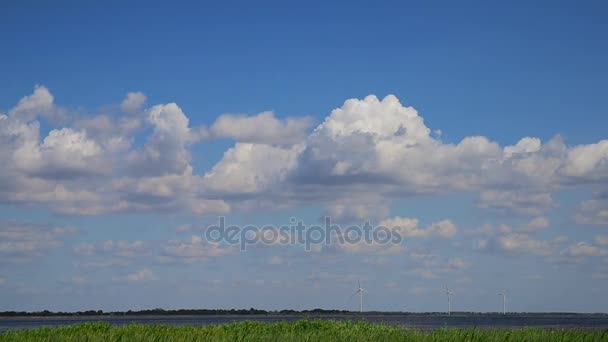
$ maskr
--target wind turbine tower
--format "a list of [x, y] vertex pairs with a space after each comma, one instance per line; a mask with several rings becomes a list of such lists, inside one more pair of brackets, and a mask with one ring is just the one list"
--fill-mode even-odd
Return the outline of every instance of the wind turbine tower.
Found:
[[505, 290], [497, 295], [502, 296], [503, 312], [501, 313], [506, 314], [506, 303], [507, 291]]
[[445, 288], [445, 292], [447, 296], [448, 302], [448, 307], [447, 314], [450, 315], [451, 311], [451, 296], [454, 295], [454, 292], [450, 291], [446, 284]]
[[360, 311], [362, 314], [363, 310], [363, 292], [366, 291], [366, 290], [361, 287], [360, 281], [358, 281], [358, 288], [355, 292], [354, 294], [357, 294], [357, 292], [360, 296]]

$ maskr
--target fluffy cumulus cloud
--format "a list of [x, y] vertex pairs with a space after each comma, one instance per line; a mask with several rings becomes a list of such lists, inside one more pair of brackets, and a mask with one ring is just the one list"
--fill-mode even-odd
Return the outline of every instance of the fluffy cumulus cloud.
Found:
[[[608, 179], [608, 140], [570, 147], [558, 136], [544, 142], [534, 137], [524, 137], [512, 145], [502, 146], [485, 136], [470, 136], [456, 142], [445, 142], [425, 122], [416, 109], [404, 105], [392, 94], [381, 99], [372, 95], [359, 99], [350, 99], [334, 110], [310, 132], [311, 118], [276, 117], [271, 111], [252, 115], [223, 114], [209, 127], [192, 127], [186, 113], [175, 103], [147, 105], [147, 98], [140, 92], [129, 93], [119, 105], [120, 110], [82, 117], [54, 104], [56, 100], [47, 87], [39, 86], [5, 114], [0, 114], [0, 157], [7, 162], [0, 164], [0, 202], [19, 204], [41, 204], [64, 214], [96, 215], [117, 212], [184, 212], [197, 214], [226, 213], [237, 207], [282, 206], [309, 204], [321, 205], [338, 221], [369, 220], [380, 221], [390, 216], [391, 200], [408, 196], [468, 192], [479, 193], [479, 207], [501, 213], [540, 217], [557, 205], [553, 202], [554, 192], [579, 185], [605, 183]], [[208, 170], [194, 170], [193, 161], [192, 146], [198, 143], [208, 144], [214, 138], [232, 138], [236, 144], [225, 152], [223, 158]], [[606, 198], [599, 197], [580, 204], [576, 221], [593, 224], [606, 224]], [[41, 130], [40, 119], [58, 118], [48, 131]], [[414, 229], [415, 234], [438, 235], [437, 231], [450, 230], [445, 225], [423, 234]], [[529, 232], [547, 225], [539, 220], [527, 228]]]
[[126, 113], [136, 113], [141, 111], [147, 99], [145, 95], [141, 92], [129, 92], [127, 96], [122, 102], [120, 106], [121, 110]]
[[221, 194], [236, 194], [247, 195], [260, 193], [285, 181], [290, 172], [297, 166], [297, 156], [302, 148], [301, 144], [288, 147], [281, 147], [262, 144], [238, 143], [234, 147], [225, 152], [223, 159], [204, 175], [203, 183], [205, 189], [211, 192]]
[[[414, 108], [403, 106], [395, 96], [390, 95], [382, 99], [371, 95], [363, 99], [351, 99], [335, 110], [296, 148], [287, 149], [277, 144], [270, 146], [268, 141], [246, 144], [237, 143], [206, 177], [209, 184], [216, 193], [251, 195], [255, 192], [263, 198], [273, 192], [278, 203], [296, 199], [304, 201], [315, 198], [326, 204], [328, 213], [348, 219], [376, 218], [381, 219], [388, 214], [375, 208], [385, 208], [391, 199], [412, 195], [469, 191], [480, 193], [479, 207], [508, 214], [539, 216], [557, 206], [553, 200], [553, 193], [571, 186], [604, 180], [605, 168], [608, 158], [605, 140], [594, 144], [568, 147], [559, 135], [544, 143], [539, 138], [525, 137], [513, 145], [502, 147], [487, 137], [479, 136], [466, 137], [457, 143], [444, 143], [426, 126], [423, 119]], [[230, 177], [221, 178], [220, 174], [229, 173]]]
[[177, 104], [173, 103], [162, 105], [158, 105], [154, 106], [147, 111], [147, 120], [149, 124], [153, 128], [153, 132], [142, 149], [132, 151], [127, 157], [128, 165], [132, 174], [140, 174], [154, 176], [159, 176], [169, 174], [181, 174], [187, 169], [190, 164], [191, 157], [187, 146], [197, 138], [192, 135], [189, 125], [189, 120], [185, 114]]
[[[370, 265], [389, 265], [399, 260], [408, 263], [407, 272], [426, 279], [448, 278], [466, 282], [474, 266], [467, 255], [449, 252], [491, 253], [498, 257], [534, 258], [552, 262], [589, 262], [590, 277], [604, 281], [608, 273], [608, 235], [601, 231], [608, 223], [608, 139], [570, 147], [560, 135], [544, 141], [536, 137], [524, 137], [505, 145], [484, 136], [467, 136], [458, 141], [444, 141], [440, 130], [428, 127], [416, 109], [402, 104], [395, 95], [347, 100], [315, 125], [310, 117], [285, 117], [268, 111], [253, 115], [222, 114], [209, 126], [193, 126], [187, 113], [176, 103], [152, 103], [142, 92], [133, 92], [91, 115], [57, 105], [58, 98], [45, 86], [36, 86], [31, 94], [19, 99], [0, 115], [0, 204], [43, 209], [65, 215], [96, 215], [136, 213], [183, 215], [217, 215], [239, 210], [298, 208], [319, 208], [317, 216], [329, 216], [337, 224], [366, 222], [387, 227], [404, 237], [402, 244], [352, 243], [313, 246], [309, 258], [331, 262], [353, 256]], [[177, 237], [143, 241], [106, 240], [72, 245], [68, 252], [81, 275], [64, 276], [63, 284], [74, 286], [94, 283], [91, 268], [120, 268], [114, 282], [141, 284], [159, 279], [152, 269], [178, 264], [210, 263], [221, 258], [235, 258], [239, 247], [205, 241], [197, 224], [176, 227]], [[73, 229], [5, 221], [0, 222], [0, 265], [40, 260], [65, 244]], [[484, 213], [470, 216], [473, 220], [489, 213], [509, 224], [492, 223], [473, 229], [441, 216], [424, 224], [396, 210], [409, 203], [402, 198], [418, 196], [440, 196], [464, 192], [477, 199], [476, 208]], [[563, 227], [554, 215], [563, 191], [596, 190], [575, 206], [572, 223], [591, 227]], [[278, 245], [251, 249], [263, 263], [279, 270], [301, 261], [289, 248]], [[204, 170], [196, 165], [208, 165], [207, 155], [194, 153], [196, 144], [214, 144], [214, 138], [233, 141], [220, 159]], [[580, 242], [576, 229], [587, 229], [592, 238]], [[18, 280], [1, 276], [0, 285], [13, 286]], [[445, 255], [435, 255], [438, 245], [440, 249]]]
[[[188, 118], [178, 105], [174, 103], [155, 105], [147, 109], [143, 108], [146, 98], [142, 93], [129, 93], [120, 106], [121, 112], [101, 114], [83, 118], [55, 105], [54, 97], [47, 88], [40, 86], [35, 89], [33, 94], [25, 97], [5, 115], [0, 113], [0, 155], [6, 162], [0, 165], [0, 202], [18, 204], [46, 204], [54, 211], [71, 215], [96, 215], [113, 212], [164, 211], [200, 214], [217, 213], [226, 213], [230, 208], [228, 204], [220, 199], [209, 199], [203, 193], [203, 178], [192, 172], [190, 146], [203, 138], [204, 127], [190, 127]], [[65, 115], [65, 127], [52, 127], [46, 134], [42, 134], [39, 119], [59, 113]]]
[[53, 118], [61, 114], [61, 109], [56, 106], [54, 102], [54, 97], [46, 87], [42, 86], [36, 86], [32, 94], [24, 97], [18, 102], [16, 106], [9, 111], [9, 116], [25, 121], [29, 121], [35, 118], [39, 115], [48, 118]]
[[566, 160], [563, 170], [564, 175], [577, 179], [583, 178], [589, 180], [605, 181], [608, 180], [608, 140], [603, 140], [594, 144], [575, 146], [567, 151]]
[[307, 117], [299, 118], [287, 118], [283, 120], [277, 119], [273, 112], [263, 112], [253, 116], [226, 114], [220, 116], [210, 128], [210, 133], [217, 137], [225, 137], [232, 138], [240, 142], [258, 143], [267, 144], [275, 144], [280, 145], [297, 143], [306, 139], [306, 130], [312, 125], [312, 119]]
[[93, 175], [106, 172], [105, 167], [105, 163], [102, 156], [102, 148], [93, 140], [87, 137], [86, 131], [83, 130], [79, 131], [69, 128], [64, 128], [50, 131], [47, 137], [45, 137], [41, 144], [25, 146], [17, 151], [14, 156], [15, 167], [27, 175], [42, 178], [58, 179], [65, 178], [76, 178], [82, 176]]

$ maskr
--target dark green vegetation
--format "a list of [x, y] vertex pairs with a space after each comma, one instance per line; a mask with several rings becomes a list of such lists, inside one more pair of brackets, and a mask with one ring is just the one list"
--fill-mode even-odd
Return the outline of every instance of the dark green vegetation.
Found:
[[440, 329], [430, 332], [403, 329], [398, 327], [359, 321], [301, 320], [294, 322], [265, 323], [248, 321], [222, 325], [196, 326], [137, 325], [115, 326], [105, 323], [87, 323], [57, 328], [43, 328], [17, 331], [0, 334], [0, 342], [11, 341], [160, 341], [334, 341], [502, 341], [608, 341], [608, 331], [588, 330], [509, 329]]
[[187, 309], [167, 310], [160, 308], [155, 309], [106, 312], [99, 310], [92, 310], [72, 312], [54, 312], [46, 310], [34, 312], [14, 311], [8, 311], [0, 312], [0, 317], [23, 317], [32, 316], [39, 317], [62, 316], [98, 316], [102, 315], [115, 316], [147, 316], [151, 315], [155, 316], [192, 315], [241, 315], [296, 314], [346, 314], [354, 312], [343, 310], [332, 310], [318, 309], [298, 311], [293, 310], [270, 311], [251, 308], [249, 309]]
[[[199, 316], [210, 315], [296, 315], [301, 314], [305, 316], [310, 314], [319, 315], [335, 315], [339, 314], [348, 315], [359, 315], [358, 311], [320, 309], [304, 310], [281, 310], [271, 311], [252, 308], [248, 309], [181, 309], [169, 310], [158, 308], [156, 309], [119, 311], [105, 312], [101, 310], [93, 310], [70, 312], [55, 312], [46, 310], [33, 312], [17, 311], [8, 311], [0, 312], [0, 317], [31, 317], [74, 316], [180, 316], [195, 315]], [[520, 315], [531, 316], [571, 316], [575, 315], [580, 316], [606, 316], [606, 313], [597, 313], [587, 314], [583, 313], [551, 312], [546, 313], [538, 312], [527, 313], [525, 312], [507, 313], [507, 316], [516, 316]], [[392, 315], [443, 316], [446, 312], [400, 312], [366, 311], [365, 315]], [[499, 314], [496, 312], [452, 312], [452, 316], [485, 316]]]

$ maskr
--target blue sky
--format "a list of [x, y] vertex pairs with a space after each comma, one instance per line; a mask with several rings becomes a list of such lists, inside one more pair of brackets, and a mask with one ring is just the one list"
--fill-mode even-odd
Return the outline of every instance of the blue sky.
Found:
[[[454, 310], [496, 311], [501, 307], [497, 293], [505, 287], [511, 293], [509, 305], [515, 311], [606, 311], [608, 300], [599, 295], [608, 282], [608, 117], [605, 107], [608, 51], [605, 41], [607, 6], [602, 2], [431, 3], [290, 3], [154, 4], [111, 2], [93, 5], [69, 2], [43, 4], [28, 1], [1, 4], [0, 28], [0, 158], [0, 310], [59, 310], [199, 307], [322, 308], [357, 309], [357, 301], [349, 297], [359, 278], [368, 290], [367, 309], [433, 311], [446, 309], [441, 288], [447, 284], [455, 291]], [[314, 225], [327, 213], [338, 223], [395, 223], [407, 238], [401, 248], [388, 250], [374, 246], [332, 246], [308, 253], [298, 246], [266, 246], [241, 252], [227, 245], [215, 246], [200, 240], [205, 228], [223, 214], [232, 224], [287, 224], [292, 216]]]

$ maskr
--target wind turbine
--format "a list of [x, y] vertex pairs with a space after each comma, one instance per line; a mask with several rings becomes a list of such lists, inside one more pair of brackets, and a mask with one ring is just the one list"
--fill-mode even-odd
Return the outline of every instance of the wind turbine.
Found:
[[448, 302], [448, 310], [447, 312], [449, 316], [451, 312], [451, 296], [454, 295], [454, 292], [450, 291], [446, 284], [445, 288], [445, 292], [447, 296]]
[[503, 308], [503, 314], [506, 314], [506, 302], [507, 292], [506, 290], [502, 290], [504, 291], [500, 293], [497, 295], [502, 296]]
[[366, 290], [361, 287], [360, 281], [358, 281], [358, 288], [354, 293], [353, 295], [356, 295], [358, 292], [360, 296], [360, 311], [362, 314], [363, 310], [363, 292], [366, 291]]

